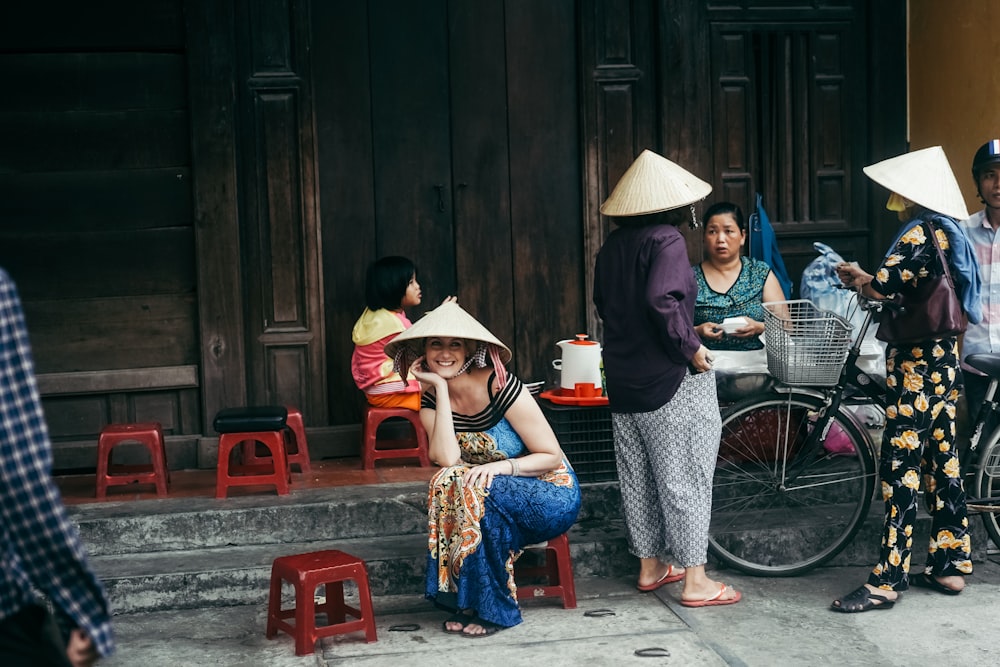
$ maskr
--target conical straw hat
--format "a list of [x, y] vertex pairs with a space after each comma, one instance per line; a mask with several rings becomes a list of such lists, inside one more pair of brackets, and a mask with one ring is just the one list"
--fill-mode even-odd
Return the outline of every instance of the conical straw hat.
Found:
[[600, 208], [603, 215], [624, 217], [649, 214], [670, 210], [702, 200], [712, 192], [712, 186], [669, 160], [647, 149], [643, 151], [622, 176], [610, 195]]
[[512, 357], [511, 351], [477, 320], [455, 302], [448, 302], [427, 313], [409, 328], [392, 339], [384, 348], [387, 357], [394, 358], [401, 346], [408, 346], [414, 358], [423, 354], [424, 350], [418, 346], [424, 338], [439, 336], [481, 341], [495, 345], [499, 348], [501, 361], [505, 364], [509, 363]]
[[933, 146], [884, 160], [863, 168], [864, 173], [876, 182], [893, 192], [927, 209], [961, 220], [970, 217], [965, 202], [948, 160], [941, 146]]

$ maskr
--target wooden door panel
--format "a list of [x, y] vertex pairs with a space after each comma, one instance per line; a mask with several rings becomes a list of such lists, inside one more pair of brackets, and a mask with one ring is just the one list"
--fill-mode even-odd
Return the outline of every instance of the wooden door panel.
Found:
[[315, 162], [310, 74], [310, 16], [308, 3], [243, 0], [237, 6], [246, 13], [244, 90], [241, 98], [245, 121], [243, 244], [244, 278], [247, 288], [248, 359], [250, 385], [246, 401], [255, 404], [294, 404], [302, 410], [307, 424], [326, 423], [328, 406], [323, 344], [325, 340], [321, 299], [319, 234], [315, 196]]
[[514, 345], [514, 290], [512, 249], [510, 144], [508, 136], [507, 99], [508, 69], [505, 61], [504, 8], [499, 2], [451, 3], [449, 21], [451, 149], [452, 169], [455, 181], [454, 206], [455, 264], [461, 304], [510, 347]]
[[453, 214], [452, 203], [451, 153], [447, 45], [447, 3], [441, 0], [416, 3], [404, 0], [379, 3], [378, 19], [370, 21], [371, 85], [375, 216], [376, 220], [376, 256], [399, 254], [410, 258], [418, 265], [426, 306], [455, 291]]
[[856, 197], [852, 168], [862, 153], [865, 137], [850, 99], [864, 95], [865, 80], [850, 63], [855, 48], [849, 23], [714, 23], [711, 30], [711, 49], [715, 86], [713, 108], [718, 196], [740, 204], [746, 211], [752, 207], [754, 194], [760, 190], [778, 233], [790, 233], [805, 225], [810, 231], [843, 229], [858, 225], [852, 203]]
[[511, 169], [511, 211], [513, 246], [513, 301], [515, 324], [516, 371], [524, 380], [546, 380], [550, 360], [556, 356], [555, 342], [586, 330], [581, 178], [582, 164], [579, 146], [576, 3], [568, 0], [540, 3], [527, 0], [505, 2]]
[[323, 245], [322, 254], [326, 340], [326, 368], [329, 385], [329, 415], [332, 424], [358, 423], [361, 398], [350, 373], [352, 327], [364, 307], [365, 268], [376, 256], [376, 237], [369, 49], [368, 10], [365, 3], [333, 3], [322, 0], [314, 0], [312, 6], [313, 28], [313, 48], [312, 55], [319, 163], [318, 176]]

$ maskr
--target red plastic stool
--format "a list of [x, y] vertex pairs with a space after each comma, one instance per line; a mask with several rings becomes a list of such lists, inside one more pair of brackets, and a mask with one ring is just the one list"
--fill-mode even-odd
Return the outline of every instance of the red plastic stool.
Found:
[[[286, 408], [279, 406], [263, 406], [246, 408], [231, 408], [222, 410], [215, 416], [214, 427], [220, 434], [216, 482], [216, 499], [226, 498], [229, 486], [275, 485], [278, 495], [288, 495], [291, 475], [286, 454]], [[270, 456], [234, 464], [230, 461], [233, 449], [241, 445], [244, 453], [248, 450], [255, 451], [258, 442], [268, 449]]]
[[[294, 446], [290, 449], [286, 446], [286, 456], [289, 466], [298, 465], [300, 473], [307, 474], [311, 473], [311, 463], [306, 436], [303, 417], [300, 411], [294, 407], [289, 405], [285, 406], [287, 411], [286, 424], [292, 435], [291, 441]], [[268, 457], [258, 457], [256, 449], [256, 443], [247, 441], [244, 445], [243, 456], [243, 463], [249, 465], [260, 464], [268, 460]]]
[[[279, 629], [289, 634], [295, 639], [296, 655], [306, 655], [314, 652], [318, 638], [364, 630], [367, 643], [377, 642], [376, 628], [366, 565], [363, 560], [338, 550], [326, 550], [276, 558], [272, 565], [266, 633], [268, 639], [274, 638]], [[358, 587], [360, 609], [345, 605], [343, 586], [344, 580], [353, 580]], [[294, 586], [295, 606], [290, 609], [282, 609], [281, 599], [282, 585], [286, 581]], [[315, 591], [320, 584], [325, 587], [325, 603], [315, 603]], [[316, 627], [316, 614], [326, 613], [328, 626]], [[283, 620], [294, 617], [294, 625]], [[346, 615], [352, 616], [355, 620], [347, 620]]]
[[547, 577], [548, 585], [525, 584], [523, 588], [519, 587], [519, 596], [523, 590], [529, 591], [532, 597], [561, 597], [565, 609], [575, 609], [577, 604], [574, 579], [567, 535], [564, 534], [542, 543], [524, 546], [524, 550], [535, 549], [545, 549], [545, 561], [543, 565], [528, 567], [515, 567], [515, 574], [524, 577]]
[[[420, 421], [418, 412], [404, 408], [385, 408], [365, 405], [362, 426], [362, 469], [374, 469], [376, 460], [381, 459], [410, 458], [419, 458], [421, 466], [427, 467], [431, 466], [428, 455], [428, 440], [427, 435]], [[404, 440], [384, 440], [380, 442], [397, 445], [406, 443], [410, 446], [386, 448], [378, 448], [377, 432], [380, 424], [389, 418], [402, 418], [410, 422], [415, 433], [415, 437]]]
[[[97, 465], [96, 470], [96, 498], [106, 498], [108, 486], [122, 485], [135, 483], [155, 485], [157, 497], [166, 497], [169, 474], [166, 462], [163, 433], [160, 422], [144, 422], [127, 424], [108, 424], [102, 430], [99, 436]], [[130, 465], [111, 463], [114, 446], [127, 442], [137, 442], [145, 446], [149, 450], [151, 463]]]

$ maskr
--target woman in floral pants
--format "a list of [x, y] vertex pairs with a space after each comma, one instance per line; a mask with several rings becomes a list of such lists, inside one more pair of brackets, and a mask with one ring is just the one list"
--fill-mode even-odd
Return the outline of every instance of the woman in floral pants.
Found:
[[[964, 575], [972, 574], [971, 549], [966, 499], [955, 440], [956, 403], [962, 387], [957, 335], [949, 335], [910, 343], [889, 343], [886, 353], [887, 391], [886, 426], [881, 447], [879, 471], [885, 508], [885, 518], [879, 559], [864, 585], [832, 603], [832, 610], [851, 613], [892, 607], [899, 594], [913, 584], [954, 596], [964, 588]], [[905, 220], [897, 240], [873, 277], [855, 265], [842, 264], [836, 269], [845, 285], [860, 288], [867, 296], [878, 297], [906, 292], [944, 272], [930, 233], [934, 234], [954, 273], [953, 253], [966, 251], [965, 238], [953, 219], [901, 195], [897, 184], [887, 205]], [[910, 575], [913, 532], [918, 506], [918, 492], [922, 478], [932, 525], [926, 564], [920, 572]], [[907, 195], [920, 198], [920, 191]], [[955, 181], [945, 161], [948, 176]]]

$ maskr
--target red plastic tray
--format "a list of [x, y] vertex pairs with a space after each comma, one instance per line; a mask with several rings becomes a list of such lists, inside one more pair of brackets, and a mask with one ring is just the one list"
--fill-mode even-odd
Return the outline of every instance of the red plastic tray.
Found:
[[540, 392], [539, 396], [559, 405], [584, 406], [601, 406], [608, 405], [609, 402], [607, 396], [585, 397], [580, 397], [563, 395], [556, 390], [549, 390]]

